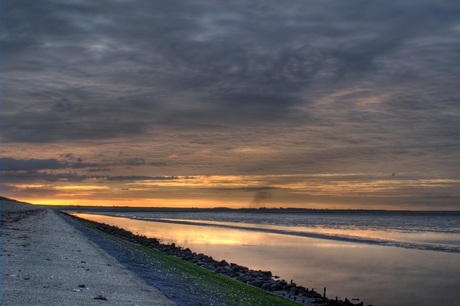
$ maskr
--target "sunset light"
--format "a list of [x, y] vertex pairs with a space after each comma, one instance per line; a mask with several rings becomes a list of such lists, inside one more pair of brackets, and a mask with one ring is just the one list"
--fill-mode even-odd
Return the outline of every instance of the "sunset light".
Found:
[[460, 44], [460, 0], [410, 0], [406, 1], [332, 0], [311, 1], [221, 0], [1, 0], [0, 184], [2, 292], [0, 305], [226, 305], [292, 306], [296, 305], [413, 306], [452, 305], [460, 302]]
[[[381, 209], [460, 210], [459, 102], [457, 73], [459, 27], [454, 10], [440, 4], [438, 11], [413, 9], [423, 22], [429, 14], [430, 25], [397, 17], [394, 12], [403, 9], [395, 4], [369, 4], [378, 15], [365, 11], [369, 7], [347, 3], [332, 5], [299, 1], [293, 9], [275, 2], [267, 3], [261, 14], [243, 3], [225, 4], [178, 1], [179, 10], [153, 5], [139, 11], [123, 2], [113, 4], [114, 9], [92, 19], [82, 12], [99, 4], [83, 1], [80, 8], [56, 6], [47, 21], [54, 26], [39, 28], [29, 25], [43, 22], [33, 18], [37, 4], [10, 10], [21, 14], [6, 14], [2, 35], [1, 190], [3, 196], [35, 203], [97, 204], [183, 206], [279, 207]], [[357, 12], [354, 18], [343, 12]]]

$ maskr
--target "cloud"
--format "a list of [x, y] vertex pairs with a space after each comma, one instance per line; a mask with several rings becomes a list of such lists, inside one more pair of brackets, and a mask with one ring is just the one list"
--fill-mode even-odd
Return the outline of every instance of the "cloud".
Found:
[[124, 165], [133, 166], [138, 166], [143, 165], [145, 164], [145, 160], [142, 158], [130, 158], [128, 159], [124, 159], [120, 160], [120, 163]]
[[56, 159], [17, 159], [10, 157], [5, 157], [0, 159], [0, 171], [25, 171], [48, 170], [54, 170], [72, 168], [74, 169], [83, 168], [99, 167], [101, 164], [93, 163], [84, 163], [81, 158], [74, 158], [71, 153], [65, 155], [69, 161], [60, 161]]
[[[159, 176], [305, 173], [356, 172], [402, 172], [456, 178], [459, 172], [460, 105], [458, 51], [460, 7], [456, 1], [442, 0], [435, 3], [429, 0], [370, 2], [365, 0], [316, 2], [292, 0], [287, 3], [242, 1], [220, 2], [200, 0], [94, 2], [86, 0], [71, 3], [58, 0], [41, 1], [7, 0], [2, 3], [2, 109], [0, 117], [2, 149], [9, 150], [1, 168], [21, 171], [72, 170], [80, 177], [97, 173], [121, 178]], [[122, 157], [115, 155], [118, 151], [128, 152]], [[34, 152], [42, 152], [38, 160]], [[42, 175], [52, 180], [52, 174]]]
[[156, 167], [160, 167], [168, 165], [164, 162], [153, 162], [149, 164]]
[[67, 112], [72, 110], [73, 108], [73, 107], [70, 101], [65, 98], [63, 98], [60, 100], [55, 102], [53, 109], [54, 110], [57, 112]]
[[277, 189], [274, 187], [234, 187], [230, 188], [217, 188], [218, 190], [229, 191], [233, 190], [238, 191], [255, 192], [255, 193], [269, 191], [273, 189]]
[[62, 169], [67, 167], [67, 164], [59, 161], [55, 159], [42, 159], [44, 160], [36, 159], [30, 159], [26, 160], [22, 159], [17, 159], [9, 157], [2, 157], [0, 160], [0, 171], [22, 171], [45, 170], [43, 169], [49, 170]]
[[174, 180], [178, 179], [178, 177], [172, 176], [138, 176], [132, 175], [134, 176], [107, 176], [106, 179], [112, 181], [157, 181]]
[[270, 191], [268, 190], [259, 190], [254, 193], [253, 199], [250, 205], [250, 207], [257, 207], [262, 205], [272, 199], [272, 195]]
[[[144, 133], [154, 126], [163, 125], [187, 128], [239, 124], [268, 123], [275, 119], [292, 121], [300, 115], [296, 106], [309, 106], [311, 99], [305, 98], [305, 93], [319, 87], [328, 91], [351, 82], [371, 81], [377, 87], [379, 75], [398, 74], [400, 79], [422, 81], [418, 67], [430, 56], [421, 52], [418, 59], [405, 54], [424, 47], [416, 44], [416, 40], [426, 36], [425, 47], [441, 33], [448, 38], [456, 34], [447, 32], [454, 24], [457, 10], [448, 1], [438, 3], [435, 11], [432, 4], [418, 1], [402, 6], [395, 2], [379, 4], [362, 1], [329, 5], [326, 11], [324, 5], [294, 1], [287, 6], [272, 2], [254, 7], [247, 3], [219, 4], [208, 1], [172, 1], [167, 4], [136, 2], [129, 6], [121, 2], [110, 6], [84, 1], [74, 5], [53, 6], [51, 2], [40, 2], [28, 7], [10, 0], [5, 6], [14, 13], [5, 15], [4, 57], [15, 64], [4, 68], [4, 97], [8, 107], [21, 98], [31, 106], [31, 112], [9, 112], [3, 115], [6, 141], [33, 141], [32, 131], [44, 131], [36, 142], [53, 142], [68, 139], [102, 139]], [[437, 44], [433, 43], [433, 51], [454, 58], [459, 56], [450, 50], [451, 44]], [[446, 65], [430, 67], [433, 73], [441, 74]], [[408, 69], [413, 71], [412, 77], [400, 74]], [[18, 91], [21, 83], [29, 89], [25, 92]]]
[[1, 176], [3, 182], [2, 185], [9, 184], [33, 184], [37, 182], [80, 182], [94, 177], [78, 174], [73, 172], [69, 172], [55, 173], [47, 171], [2, 171]]

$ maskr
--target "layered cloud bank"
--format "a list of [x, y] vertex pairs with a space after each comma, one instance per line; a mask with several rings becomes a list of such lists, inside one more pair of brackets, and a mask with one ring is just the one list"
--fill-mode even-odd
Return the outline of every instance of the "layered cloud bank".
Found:
[[2, 193], [12, 197], [42, 201], [134, 199], [136, 203], [174, 205], [269, 205], [373, 208], [387, 207], [441, 209], [460, 209], [460, 169], [460, 50], [460, 5], [455, 1], [388, 1], [384, 3], [364, 1], [287, 1], [233, 1], [229, 2], [201, 1], [3, 1], [2, 6], [2, 50], [1, 175]]

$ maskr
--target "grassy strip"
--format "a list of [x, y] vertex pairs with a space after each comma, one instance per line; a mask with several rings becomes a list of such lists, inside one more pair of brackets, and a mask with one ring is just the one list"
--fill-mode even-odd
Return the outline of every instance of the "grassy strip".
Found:
[[76, 219], [89, 228], [93, 229], [118, 242], [129, 248], [140, 251], [146, 255], [152, 262], [173, 273], [179, 274], [198, 286], [206, 288], [221, 299], [230, 304], [237, 305], [254, 305], [267, 306], [271, 305], [292, 306], [297, 304], [288, 300], [269, 294], [262, 290], [245, 284], [225, 276], [216, 273], [173, 256], [165, 254], [155, 249], [139, 245], [97, 229], [92, 223], [86, 222], [80, 219]]

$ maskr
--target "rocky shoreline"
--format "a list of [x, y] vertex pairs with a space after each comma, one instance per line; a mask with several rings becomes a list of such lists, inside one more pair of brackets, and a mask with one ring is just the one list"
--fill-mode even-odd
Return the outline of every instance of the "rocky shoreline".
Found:
[[[364, 305], [362, 301], [358, 303], [354, 303], [347, 299], [342, 301], [336, 298], [330, 299], [326, 297], [326, 287], [322, 295], [313, 289], [306, 288], [295, 283], [291, 280], [289, 282], [275, 275], [270, 271], [260, 271], [253, 270], [235, 263], [229, 263], [224, 260], [220, 261], [216, 261], [210, 256], [200, 253], [197, 254], [188, 248], [183, 248], [174, 244], [163, 244], [157, 239], [135, 234], [118, 227], [84, 219], [92, 224], [98, 229], [112, 235], [140, 245], [158, 250], [166, 254], [174, 256], [182, 260], [189, 262], [213, 272], [232, 278], [245, 284], [259, 288], [273, 294], [300, 304], [311, 303], [318, 305], [353, 306]], [[72, 216], [74, 219], [79, 217]]]

